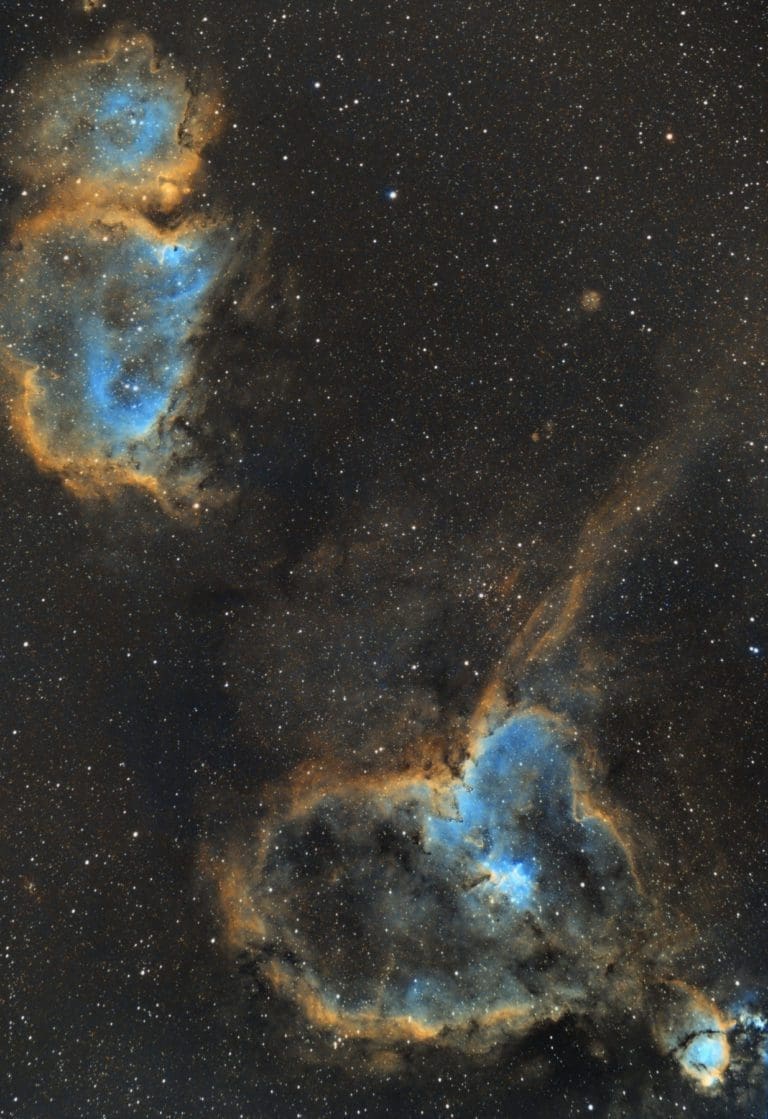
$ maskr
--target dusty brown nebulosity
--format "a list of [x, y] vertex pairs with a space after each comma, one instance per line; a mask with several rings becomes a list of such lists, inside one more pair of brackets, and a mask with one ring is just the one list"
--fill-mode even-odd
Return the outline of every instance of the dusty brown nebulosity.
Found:
[[601, 309], [603, 302], [603, 296], [601, 292], [593, 288], [588, 288], [583, 291], [580, 298], [580, 305], [582, 310], [588, 313], [594, 313]]

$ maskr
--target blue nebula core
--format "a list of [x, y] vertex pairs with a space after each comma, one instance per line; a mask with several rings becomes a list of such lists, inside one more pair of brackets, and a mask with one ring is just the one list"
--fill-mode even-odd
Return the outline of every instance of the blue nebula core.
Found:
[[177, 128], [179, 106], [169, 99], [157, 96], [157, 91], [129, 80], [120, 86], [93, 89], [92, 103], [93, 129], [84, 148], [89, 162], [103, 173], [132, 171], [138, 166], [163, 155]]
[[532, 835], [522, 836], [515, 817], [527, 795], [523, 773], [535, 768], [539, 780], [550, 784], [556, 773], [559, 780], [568, 780], [567, 761], [559, 752], [542, 725], [534, 719], [521, 717], [501, 728], [483, 742], [476, 758], [466, 765], [462, 783], [455, 793], [455, 816], [447, 817], [428, 814], [425, 821], [425, 844], [433, 852], [452, 852], [459, 859], [475, 866], [482, 879], [483, 889], [503, 896], [521, 909], [530, 908], [535, 898], [538, 845]]
[[221, 260], [215, 239], [205, 232], [185, 233], [172, 243], [160, 239], [150, 226], [94, 223], [61, 228], [25, 246], [26, 264], [21, 299], [3, 310], [14, 353], [25, 362], [41, 366], [44, 396], [39, 405], [38, 421], [54, 436], [57, 448], [115, 457], [127, 454], [137, 440], [148, 436], [168, 411], [190, 362], [190, 338], [202, 313]]
[[516, 1012], [538, 1021], [578, 1006], [622, 951], [622, 934], [636, 918], [639, 901], [625, 852], [611, 829], [592, 817], [579, 818], [575, 798], [572, 736], [554, 720], [536, 712], [521, 711], [481, 742], [458, 780], [436, 789], [427, 778], [393, 789], [325, 793], [268, 835], [263, 877], [249, 903], [266, 917], [267, 937], [286, 952], [284, 965], [336, 1009], [350, 1014], [374, 1012], [384, 1018], [408, 1017], [429, 1026], [450, 1026]]
[[680, 988], [672, 993], [672, 1003], [667, 1009], [662, 1025], [662, 1040], [664, 1048], [674, 1056], [683, 1072], [706, 1090], [719, 1084], [728, 1067], [730, 1059], [730, 1046], [726, 1029], [715, 1008], [695, 993], [685, 988]]
[[[185, 368], [185, 343], [215, 272], [200, 237], [170, 246], [153, 244], [132, 235], [116, 245], [109, 255], [108, 271], [101, 274], [92, 303], [81, 321], [85, 378], [85, 403], [91, 414], [91, 423], [116, 451], [125, 450], [130, 441], [145, 433], [169, 407], [170, 397]], [[119, 306], [119, 314], [110, 320], [111, 307]]]
[[726, 1061], [728, 1052], [726, 1037], [721, 1033], [714, 1034], [698, 1034], [686, 1047], [681, 1057], [681, 1063], [688, 1072], [702, 1072], [708, 1076], [716, 1076]]
[[56, 156], [56, 174], [78, 175], [88, 178], [137, 181], [145, 177], [150, 167], [173, 164], [180, 154], [180, 133], [188, 108], [189, 96], [182, 79], [171, 71], [158, 72], [154, 65], [152, 47], [148, 40], [138, 37], [117, 47], [110, 58], [65, 67], [49, 76], [42, 101], [36, 109], [37, 121], [33, 122], [37, 145], [50, 156]]

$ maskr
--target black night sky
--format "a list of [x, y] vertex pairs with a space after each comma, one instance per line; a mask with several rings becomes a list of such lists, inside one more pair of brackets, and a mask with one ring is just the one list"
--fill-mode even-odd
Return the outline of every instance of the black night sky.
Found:
[[768, 1106], [768, 469], [765, 14], [758, 3], [386, 2], [264, 3], [2, 0], [0, 32], [0, 470], [0, 737], [1, 1116], [16, 1119], [332, 1119], [339, 1117], [764, 1119]]

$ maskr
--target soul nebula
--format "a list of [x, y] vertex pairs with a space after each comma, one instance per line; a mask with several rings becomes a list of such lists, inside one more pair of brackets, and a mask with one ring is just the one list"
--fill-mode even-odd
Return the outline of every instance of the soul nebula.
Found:
[[44, 208], [19, 216], [5, 261], [5, 296], [0, 302], [0, 330], [13, 389], [10, 404], [14, 429], [39, 466], [56, 473], [79, 496], [108, 495], [124, 484], [139, 485], [169, 509], [193, 505], [204, 471], [188, 441], [183, 417], [199, 406], [192, 388], [199, 338], [227, 260], [225, 229], [211, 219], [186, 211], [201, 166], [200, 149], [212, 134], [218, 111], [210, 100], [192, 97], [181, 74], [156, 62], [151, 42], [144, 36], [123, 35], [111, 40], [105, 51], [88, 59], [51, 66], [39, 80], [40, 89], [18, 138], [18, 153], [12, 162], [18, 176], [44, 193]]

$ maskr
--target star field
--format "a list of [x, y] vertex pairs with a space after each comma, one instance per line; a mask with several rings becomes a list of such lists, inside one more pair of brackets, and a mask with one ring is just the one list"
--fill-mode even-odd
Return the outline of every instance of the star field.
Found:
[[6, 1058], [0, 1062], [0, 1115], [15, 1119], [350, 1119], [354, 1117], [763, 1119], [768, 1109], [766, 744], [768, 654], [765, 17], [758, 4], [358, 4], [94, 3], [8, 0], [0, 43], [0, 461], [5, 486], [0, 554], [2, 790], [0, 909]]

